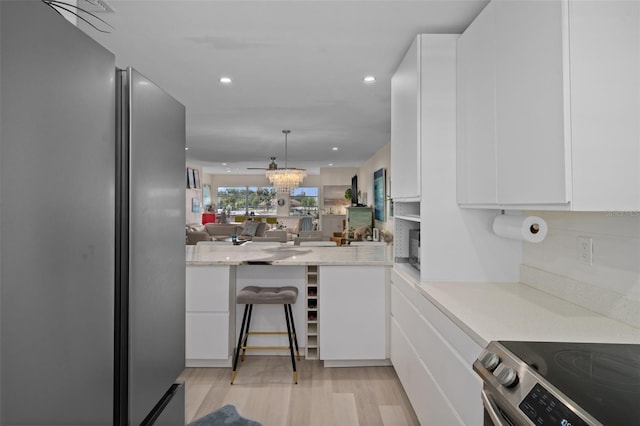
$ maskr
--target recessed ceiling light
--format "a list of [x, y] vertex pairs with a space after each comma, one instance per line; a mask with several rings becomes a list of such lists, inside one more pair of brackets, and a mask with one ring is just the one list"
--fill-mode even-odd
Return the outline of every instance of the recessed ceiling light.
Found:
[[222, 163], [222, 166], [227, 166], [227, 163]]
[[369, 84], [375, 83], [376, 79], [375, 76], [369, 75], [370, 76], [366, 76], [363, 78], [363, 82]]
[[333, 163], [329, 163], [328, 166], [333, 166]]
[[224, 76], [219, 79], [220, 84], [221, 83], [226, 84], [230, 84], [232, 82], [231, 78]]
[[185, 151], [186, 151], [190, 148], [187, 147], [185, 147]]
[[334, 151], [338, 151], [338, 147], [333, 147], [332, 150]]

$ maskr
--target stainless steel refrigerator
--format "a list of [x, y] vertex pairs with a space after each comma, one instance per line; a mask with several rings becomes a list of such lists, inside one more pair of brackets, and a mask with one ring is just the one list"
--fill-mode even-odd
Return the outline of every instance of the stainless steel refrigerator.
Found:
[[184, 335], [185, 111], [184, 106], [134, 69], [116, 70], [115, 56], [40, 1], [1, 1], [0, 6], [1, 31], [0, 178], [0, 402], [2, 425], [85, 425], [164, 424], [173, 426], [184, 423], [184, 389], [175, 383], [184, 366]]

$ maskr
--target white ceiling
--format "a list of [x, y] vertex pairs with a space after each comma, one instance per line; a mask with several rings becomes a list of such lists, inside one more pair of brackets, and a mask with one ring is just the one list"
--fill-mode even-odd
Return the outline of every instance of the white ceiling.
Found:
[[[390, 140], [390, 77], [417, 33], [461, 33], [486, 4], [487, 0], [363, 1], [240, 1], [186, 0], [160, 1], [106, 0], [116, 13], [98, 15], [116, 28], [108, 35], [88, 28], [84, 30], [115, 54], [118, 66], [133, 66], [184, 104], [187, 112], [187, 160], [202, 165], [206, 173], [225, 173], [228, 166], [233, 174], [253, 173], [245, 167], [266, 167], [271, 156], [276, 156], [279, 167], [284, 167], [285, 157], [283, 129], [290, 129], [287, 166], [307, 168], [309, 174], [316, 174], [330, 163], [337, 167], [358, 167]], [[376, 84], [365, 85], [361, 78], [370, 74], [377, 76]], [[226, 87], [217, 81], [223, 74], [234, 80]]]

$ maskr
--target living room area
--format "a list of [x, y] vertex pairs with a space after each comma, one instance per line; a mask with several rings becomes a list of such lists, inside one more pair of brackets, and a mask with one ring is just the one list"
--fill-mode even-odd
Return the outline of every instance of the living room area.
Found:
[[[264, 174], [243, 174], [239, 173], [215, 174], [207, 173], [207, 168], [191, 162], [186, 162], [186, 244], [191, 245], [203, 241], [230, 241], [235, 235], [239, 240], [264, 239], [275, 239], [268, 234], [279, 231], [286, 231], [286, 240], [290, 242], [300, 237], [323, 241], [346, 242], [355, 240], [374, 241], [374, 227], [377, 239], [381, 241], [383, 235], [389, 243], [392, 239], [393, 226], [392, 217], [392, 201], [389, 196], [391, 181], [390, 158], [390, 144], [386, 144], [358, 167], [320, 167], [317, 174], [308, 173], [300, 185], [289, 193], [276, 191]], [[360, 207], [371, 209], [371, 225], [358, 230], [349, 228], [346, 224], [347, 208], [353, 204], [349, 198], [354, 177], [357, 181], [357, 199]], [[374, 214], [374, 190], [383, 194], [382, 213]], [[375, 175], [380, 176], [381, 170], [383, 178], [378, 177], [374, 187]]]

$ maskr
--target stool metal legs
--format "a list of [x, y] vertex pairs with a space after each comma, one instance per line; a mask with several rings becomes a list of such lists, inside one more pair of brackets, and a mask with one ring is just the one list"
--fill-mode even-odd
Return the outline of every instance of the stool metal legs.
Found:
[[[242, 361], [246, 360], [245, 359], [246, 349], [247, 347], [248, 335], [252, 333], [249, 332], [251, 320], [253, 308], [253, 304], [249, 304], [251, 305], [248, 305], [249, 309], [248, 316], [246, 324], [246, 327], [244, 331], [244, 339], [242, 343]], [[243, 334], [243, 330], [241, 330], [241, 335]], [[246, 310], [246, 305], [245, 308]]]
[[[298, 379], [297, 374], [295, 359], [293, 350], [292, 331], [291, 329], [293, 324], [293, 317], [290, 318], [291, 313], [290, 309], [290, 305], [286, 304], [284, 307], [287, 329], [288, 333], [289, 345], [290, 352], [293, 369], [293, 374], [294, 382], [297, 384]], [[296, 339], [296, 351], [298, 351], [297, 346], [297, 336]], [[299, 352], [298, 357], [299, 359]]]
[[290, 304], [286, 305], [288, 309], [288, 311], [291, 323], [292, 331], [294, 338], [295, 345], [298, 362], [300, 360], [300, 356], [299, 351], [297, 336], [295, 328], [295, 325], [293, 317], [292, 308]]
[[233, 384], [236, 374], [237, 364], [239, 356], [239, 352], [242, 345], [242, 341], [244, 336], [244, 330], [250, 305], [245, 305], [242, 323], [238, 341], [233, 362], [233, 368], [232, 373], [231, 384]]
[[[290, 304], [284, 304], [285, 317], [287, 328], [287, 332], [269, 331], [261, 331], [253, 332], [249, 331], [253, 307], [253, 304], [247, 304], [244, 309], [243, 318], [233, 362], [233, 367], [231, 381], [232, 385], [236, 376], [238, 360], [241, 357], [244, 362], [246, 349], [289, 349], [293, 368], [293, 378], [295, 383], [298, 384], [298, 376], [293, 348], [295, 343], [295, 348], [298, 360], [300, 360], [298, 343], [292, 309]], [[247, 346], [248, 334], [288, 334], [289, 346]], [[242, 348], [242, 355], [239, 353]]]

